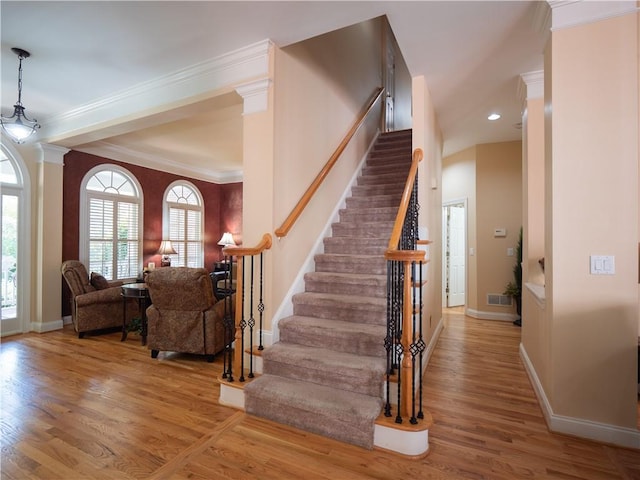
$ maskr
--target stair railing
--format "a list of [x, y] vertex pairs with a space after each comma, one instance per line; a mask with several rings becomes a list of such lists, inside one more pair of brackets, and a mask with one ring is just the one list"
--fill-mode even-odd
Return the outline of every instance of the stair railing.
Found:
[[[223, 373], [222, 378], [229, 382], [234, 382], [234, 372], [238, 377], [239, 382], [245, 382], [245, 370], [249, 379], [254, 377], [254, 352], [263, 350], [264, 292], [264, 257], [266, 250], [270, 249], [272, 244], [272, 236], [267, 232], [255, 247], [228, 246], [222, 249], [226, 262], [236, 262], [236, 278], [233, 277], [233, 271], [231, 267], [225, 279], [224, 290], [229, 293], [233, 292], [233, 283], [235, 279], [235, 294], [224, 296], [225, 308], [224, 320], [225, 330], [225, 346], [223, 358]], [[256, 313], [258, 317], [258, 333], [257, 346], [255, 341]], [[245, 367], [245, 349], [249, 352], [248, 361], [249, 365]]]
[[341, 142], [322, 169], [315, 178], [291, 212], [279, 228], [275, 229], [275, 233], [278, 238], [285, 237], [300, 216], [317, 190], [324, 181], [355, 134], [364, 122], [376, 103], [381, 97], [384, 89], [381, 86], [373, 95]]
[[426, 346], [422, 336], [422, 314], [423, 310], [422, 293], [422, 267], [425, 262], [425, 251], [415, 249], [419, 243], [425, 243], [418, 240], [418, 183], [417, 174], [419, 162], [423, 159], [423, 152], [419, 148], [414, 150], [410, 169], [402, 196], [399, 209], [385, 256], [387, 260], [387, 332], [384, 343], [387, 354], [386, 393], [385, 416], [392, 417], [391, 388], [393, 379], [397, 381], [396, 423], [402, 423], [405, 417], [409, 417], [410, 423], [417, 424], [419, 419], [425, 418], [422, 408], [422, 360]]

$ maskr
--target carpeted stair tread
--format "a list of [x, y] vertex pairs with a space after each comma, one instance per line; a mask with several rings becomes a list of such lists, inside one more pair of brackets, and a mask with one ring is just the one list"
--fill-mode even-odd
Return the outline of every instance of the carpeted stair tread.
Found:
[[325, 253], [344, 253], [370, 255], [384, 255], [388, 246], [388, 238], [381, 238], [351, 237], [326, 237], [323, 241]]
[[352, 188], [352, 196], [355, 197], [361, 196], [382, 195], [389, 194], [394, 195], [401, 194], [402, 190], [402, 186], [399, 187], [397, 184], [382, 184], [378, 185], [354, 185]]
[[357, 180], [357, 185], [371, 185], [392, 184], [397, 185], [402, 189], [406, 180], [408, 171], [397, 169], [392, 172], [366, 175], [361, 175]]
[[279, 342], [265, 349], [262, 356], [264, 363], [263, 373], [294, 379], [339, 389], [378, 397], [382, 396], [382, 387], [386, 364], [386, 359], [378, 357], [361, 356], [351, 353], [322, 348], [306, 346], [284, 342]]
[[258, 416], [369, 449], [373, 447], [373, 433], [375, 421], [382, 409], [382, 399], [314, 384], [272, 375], [263, 375], [245, 386], [245, 408], [247, 413]]
[[354, 224], [369, 223], [375, 222], [377, 220], [384, 222], [389, 222], [394, 223], [397, 213], [397, 206], [392, 207], [355, 207], [348, 209], [343, 209], [339, 210], [340, 221], [349, 222]]
[[386, 325], [376, 325], [297, 315], [294, 315], [281, 319], [279, 323], [280, 342], [287, 342], [314, 347], [325, 348], [361, 355], [383, 357], [387, 354], [384, 345], [384, 338], [386, 334]]

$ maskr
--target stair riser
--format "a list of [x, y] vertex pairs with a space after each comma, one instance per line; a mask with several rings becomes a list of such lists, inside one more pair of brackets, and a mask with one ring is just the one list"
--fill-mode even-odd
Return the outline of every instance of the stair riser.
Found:
[[389, 239], [393, 227], [393, 222], [388, 222], [371, 225], [363, 224], [359, 225], [354, 223], [344, 222], [332, 224], [332, 231], [333, 237], [350, 237], [373, 238]]
[[402, 163], [384, 164], [382, 165], [372, 166], [368, 164], [364, 167], [361, 172], [361, 176], [366, 177], [373, 176], [390, 174], [400, 172], [398, 171], [406, 172], [405, 177], [408, 173], [410, 168], [410, 162], [406, 162]]
[[390, 165], [398, 166], [401, 168], [405, 168], [411, 164], [412, 158], [410, 151], [403, 152], [383, 151], [371, 152], [367, 158], [366, 165], [372, 167]]
[[386, 294], [386, 285], [356, 285], [347, 283], [318, 281], [314, 280], [306, 280], [305, 285], [305, 291], [309, 292], [351, 295], [356, 295], [366, 297], [384, 298]]
[[348, 333], [337, 331], [331, 331], [323, 330], [319, 333], [313, 329], [303, 328], [296, 328], [296, 326], [285, 326], [280, 329], [280, 341], [318, 348], [326, 348], [331, 350], [365, 356], [386, 357], [386, 351], [383, 344], [384, 333], [379, 337], [368, 335], [359, 334], [356, 338]]
[[351, 193], [353, 197], [364, 196], [371, 196], [391, 194], [401, 194], [404, 187], [403, 184], [382, 184], [380, 185], [356, 185], [352, 187]]
[[362, 274], [387, 275], [387, 261], [383, 258], [370, 258], [342, 256], [338, 257], [320, 254], [315, 257], [316, 272], [354, 273]]
[[341, 371], [314, 369], [310, 369], [289, 363], [269, 360], [264, 362], [264, 374], [278, 375], [286, 378], [290, 378], [302, 381], [308, 381], [313, 383], [338, 389], [376, 397], [382, 397], [383, 393], [382, 388], [382, 377], [378, 378], [372, 378], [370, 372], [362, 371], [350, 371], [346, 365]]
[[364, 309], [359, 306], [347, 305], [324, 304], [320, 305], [300, 303], [294, 301], [293, 311], [294, 315], [308, 316], [312, 317], [352, 322], [356, 322], [374, 325], [386, 325], [386, 313], [385, 309], [380, 309], [376, 310], [370, 309]]
[[356, 224], [381, 221], [379, 222], [394, 222], [397, 215], [397, 207], [389, 207], [377, 209], [365, 208], [360, 208], [352, 207], [354, 208], [340, 210], [339, 214], [340, 222]]
[[357, 181], [357, 186], [368, 186], [391, 185], [396, 185], [400, 191], [403, 189], [406, 182], [407, 174], [400, 172], [402, 173], [389, 175], [363, 176], [359, 177]]
[[397, 212], [401, 198], [401, 192], [390, 195], [381, 195], [373, 197], [348, 197], [345, 201], [347, 209], [354, 208], [382, 208], [395, 207]]
[[[330, 254], [342, 254], [365, 255], [370, 255], [383, 256], [387, 249], [387, 245], [382, 246], [353, 244], [349, 245], [330, 243], [325, 242], [324, 252]], [[332, 239], [336, 240], [337, 238]]]
[[332, 438], [346, 443], [350, 443], [371, 450], [373, 443], [373, 424], [369, 429], [367, 425], [346, 423], [343, 419], [335, 418], [331, 415], [321, 416], [320, 412], [312, 412], [299, 408], [295, 402], [290, 403], [279, 399], [275, 400], [268, 395], [245, 395], [245, 409], [247, 413], [269, 419], [275, 422], [291, 426], [303, 430]]

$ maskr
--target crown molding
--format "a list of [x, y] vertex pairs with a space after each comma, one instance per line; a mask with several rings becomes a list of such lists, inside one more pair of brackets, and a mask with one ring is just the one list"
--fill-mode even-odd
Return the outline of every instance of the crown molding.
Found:
[[262, 41], [155, 79], [141, 83], [55, 116], [50, 117], [41, 122], [41, 137], [49, 142], [58, 141], [147, 116], [152, 113], [157, 113], [195, 102], [212, 96], [223, 88], [230, 88], [250, 78], [265, 77], [269, 75], [269, 57], [273, 44], [270, 39]]
[[45, 143], [38, 143], [37, 146], [40, 150], [42, 152], [41, 159], [39, 159], [38, 163], [47, 163], [59, 165], [64, 165], [64, 155], [71, 150], [67, 148]]
[[517, 94], [521, 104], [521, 109], [523, 113], [526, 108], [526, 101], [530, 99], [543, 98], [544, 96], [544, 70], [539, 70], [521, 74], [519, 78], [517, 89]]
[[243, 115], [266, 111], [268, 107], [268, 89], [272, 82], [269, 78], [266, 78], [243, 84], [236, 87], [236, 92], [243, 97], [244, 102], [243, 107]]
[[551, 29], [552, 31], [596, 22], [640, 11], [635, 0], [588, 1], [580, 0], [546, 0], [552, 11]]
[[83, 148], [77, 148], [73, 150], [98, 156], [152, 169], [200, 180], [220, 184], [242, 182], [243, 178], [243, 174], [241, 170], [221, 171], [187, 165], [165, 158], [160, 157], [156, 154], [148, 154], [110, 143], [106, 141], [92, 142], [92, 146]]

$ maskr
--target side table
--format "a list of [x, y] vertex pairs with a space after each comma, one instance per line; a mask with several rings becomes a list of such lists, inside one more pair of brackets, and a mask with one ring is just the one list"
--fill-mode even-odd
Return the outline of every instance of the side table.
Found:
[[141, 321], [141, 344], [146, 346], [147, 328], [146, 308], [150, 305], [150, 300], [148, 288], [145, 283], [133, 283], [131, 284], [125, 284], [121, 286], [122, 291], [121, 295], [123, 299], [123, 319], [122, 336], [121, 341], [125, 341], [128, 333], [127, 329], [126, 314], [127, 299], [137, 299], [142, 318]]

